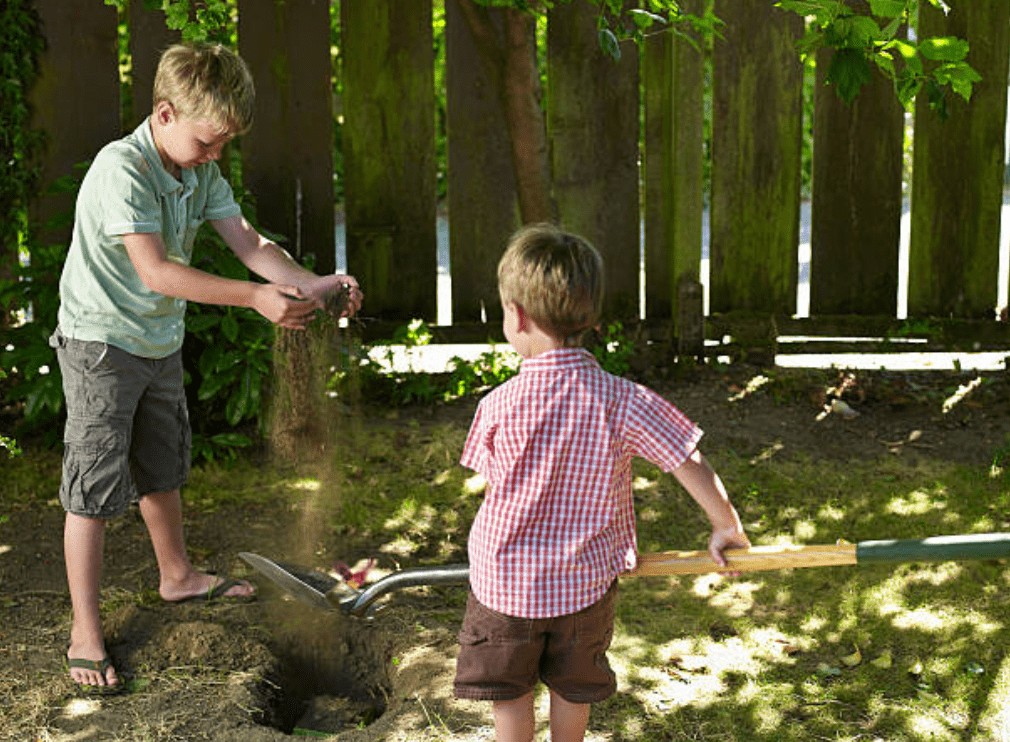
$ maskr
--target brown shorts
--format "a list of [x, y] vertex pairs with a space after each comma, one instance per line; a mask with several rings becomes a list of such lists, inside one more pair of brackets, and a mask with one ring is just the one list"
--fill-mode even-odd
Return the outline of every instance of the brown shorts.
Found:
[[183, 383], [181, 351], [163, 359], [143, 359], [107, 343], [66, 338], [58, 328], [49, 341], [57, 351], [66, 401], [67, 419], [64, 435], [64, 457], [60, 499], [65, 511], [86, 517], [108, 519], [121, 513], [142, 495], [179, 489], [186, 481], [190, 466], [191, 435]]
[[459, 637], [460, 646], [453, 692], [457, 698], [476, 700], [511, 700], [519, 698], [533, 690], [539, 680], [570, 703], [595, 703], [610, 697], [616, 690], [616, 680], [605, 655], [612, 638], [618, 584], [616, 578], [605, 595], [597, 602], [579, 612], [554, 618], [530, 619], [507, 616], [483, 606], [471, 591]]

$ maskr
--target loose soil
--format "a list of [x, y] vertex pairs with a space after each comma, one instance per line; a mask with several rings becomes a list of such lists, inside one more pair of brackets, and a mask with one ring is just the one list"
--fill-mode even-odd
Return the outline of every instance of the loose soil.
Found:
[[[300, 734], [333, 734], [340, 741], [445, 739], [457, 742], [492, 739], [488, 706], [455, 701], [450, 697], [456, 633], [463, 606], [459, 588], [420, 588], [398, 593], [389, 608], [371, 621], [320, 611], [290, 600], [236, 557], [243, 550], [284, 559], [303, 516], [288, 504], [249, 504], [186, 515], [187, 541], [200, 568], [247, 577], [259, 586], [259, 598], [251, 603], [166, 605], [157, 597], [155, 561], [139, 514], [133, 511], [112, 523], [107, 541], [103, 597], [108, 651], [130, 692], [110, 698], [80, 700], [62, 664], [68, 638], [70, 608], [62, 562], [62, 514], [53, 492], [39, 492], [29, 506], [2, 506], [0, 526], [0, 656], [4, 667], [0, 708], [30, 710], [31, 719], [0, 719], [0, 740], [172, 740], [228, 742], [276, 742]], [[771, 371], [735, 366], [681, 371], [675, 379], [640, 368], [637, 376], [665, 393], [707, 431], [702, 450], [709, 454], [728, 451], [754, 459], [797, 456], [863, 461], [880, 457], [934, 458], [987, 468], [1010, 448], [1010, 379], [1006, 373], [987, 374], [973, 387], [977, 374], [809, 371]], [[456, 424], [465, 430], [477, 403], [470, 401], [400, 411], [395, 421], [383, 410], [361, 416], [365, 426]], [[336, 534], [321, 546], [331, 555], [342, 552]], [[31, 453], [41, 466], [54, 466], [54, 457]]]

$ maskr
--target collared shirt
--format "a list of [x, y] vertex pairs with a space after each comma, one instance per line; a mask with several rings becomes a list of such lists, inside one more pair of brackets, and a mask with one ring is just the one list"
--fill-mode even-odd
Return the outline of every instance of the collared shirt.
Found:
[[675, 407], [650, 389], [603, 371], [590, 353], [581, 349], [557, 349], [523, 361], [518, 375], [488, 394], [479, 404], [460, 462], [483, 475], [487, 481], [485, 498], [471, 529], [468, 545], [471, 586], [477, 599], [489, 608], [515, 617], [541, 618], [572, 614], [601, 598], [617, 574], [635, 567], [637, 556], [631, 465], [634, 456], [645, 458], [667, 472], [677, 468], [693, 453], [702, 432]]
[[183, 171], [181, 183], [164, 169], [152, 136], [149, 120], [145, 120], [133, 133], [102, 148], [83, 179], [77, 201], [72, 241], [60, 281], [61, 303], [58, 322], [64, 335], [78, 340], [106, 342], [141, 357], [164, 358], [182, 347], [186, 301], [153, 292], [143, 284], [126, 251], [122, 236], [131, 233], [161, 233], [169, 259], [189, 266], [197, 230], [204, 220], [225, 218], [242, 213], [229, 186], [214, 161]]

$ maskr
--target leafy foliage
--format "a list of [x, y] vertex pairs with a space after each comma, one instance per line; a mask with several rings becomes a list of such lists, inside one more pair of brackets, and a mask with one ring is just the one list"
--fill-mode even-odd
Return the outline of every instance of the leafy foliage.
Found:
[[233, 17], [233, 5], [225, 0], [164, 0], [164, 4], [157, 0], [145, 0], [145, 6], [163, 7], [168, 28], [180, 31], [184, 42], [209, 42], [235, 46], [235, 25]]
[[[954, 37], [930, 37], [915, 42], [904, 38], [904, 29], [911, 25], [918, 11], [920, 0], [870, 0], [870, 15], [859, 14], [843, 0], [780, 0], [776, 6], [809, 19], [805, 36], [800, 45], [801, 56], [808, 57], [824, 46], [835, 49], [826, 77], [842, 99], [851, 104], [864, 84], [870, 80], [871, 62], [893, 81], [898, 98], [906, 109], [910, 109], [918, 93], [925, 88], [930, 107], [944, 119], [948, 115], [944, 90], [948, 88], [965, 100], [970, 100], [973, 85], [982, 79], [966, 60], [969, 49], [968, 41]], [[921, 0], [945, 11], [950, 11], [942, 0]]]
[[[38, 72], [37, 60], [45, 44], [38, 15], [31, 0], [9, 0], [0, 5], [0, 25], [4, 30], [3, 52], [0, 56], [0, 215], [0, 268], [18, 261], [20, 246], [27, 229], [27, 208], [29, 199], [37, 192], [40, 170], [36, 159], [44, 139], [43, 132], [32, 128], [28, 92]], [[7, 302], [0, 302], [0, 312], [10, 311]], [[7, 322], [1, 317], [0, 326]]]

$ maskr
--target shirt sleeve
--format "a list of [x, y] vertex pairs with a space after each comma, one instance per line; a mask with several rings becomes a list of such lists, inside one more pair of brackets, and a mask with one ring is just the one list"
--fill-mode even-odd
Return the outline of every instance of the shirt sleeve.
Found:
[[96, 170], [97, 177], [89, 183], [95, 189], [91, 197], [97, 197], [100, 206], [101, 222], [100, 229], [109, 237], [134, 233], [153, 233], [162, 231], [162, 216], [155, 178], [142, 153], [119, 142], [107, 147], [100, 153], [91, 167]]
[[221, 175], [220, 170], [216, 162], [208, 162], [207, 200], [204, 215], [205, 220], [220, 220], [241, 214], [241, 208], [235, 200], [231, 186], [225, 178]]
[[462, 452], [460, 464], [481, 474], [490, 481], [493, 466], [495, 437], [497, 424], [492, 421], [493, 415], [488, 415], [486, 406], [489, 398], [484, 398], [478, 407]]
[[673, 471], [686, 461], [696, 448], [703, 432], [677, 408], [658, 394], [640, 384], [635, 386], [626, 421], [627, 439], [634, 455], [652, 462], [667, 472]]

